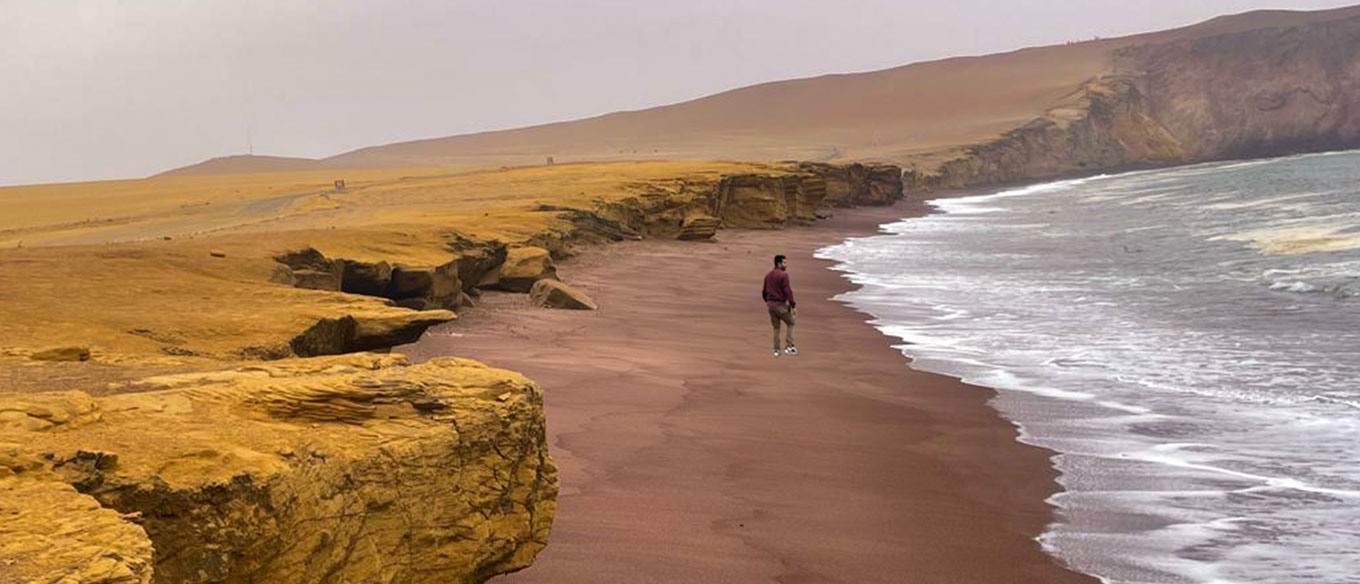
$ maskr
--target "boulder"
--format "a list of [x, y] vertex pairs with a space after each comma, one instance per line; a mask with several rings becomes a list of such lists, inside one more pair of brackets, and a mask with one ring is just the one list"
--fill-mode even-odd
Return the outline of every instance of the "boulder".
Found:
[[547, 541], [559, 485], [546, 445], [541, 394], [532, 382], [517, 374], [458, 359], [440, 358], [416, 365], [397, 355], [358, 354], [274, 362], [237, 369], [146, 378], [125, 387], [132, 392], [93, 398], [80, 392], [0, 395], [10, 422], [0, 425], [0, 582], [178, 583], [335, 582], [471, 583], [528, 566]]
[[33, 353], [30, 358], [34, 360], [45, 361], [86, 361], [90, 359], [90, 350], [88, 347], [76, 346], [67, 346], [63, 347], [57, 347], [40, 350]]
[[497, 279], [490, 287], [511, 292], [527, 293], [536, 282], [545, 279], [557, 279], [555, 266], [548, 250], [539, 247], [526, 246], [509, 248], [505, 262], [499, 267]]
[[686, 217], [681, 224], [681, 230], [676, 239], [696, 241], [710, 240], [715, 236], [718, 229], [721, 225], [721, 221], [715, 217], [695, 214]]
[[530, 296], [533, 303], [538, 306], [552, 308], [583, 310], [597, 310], [597, 306], [591, 298], [576, 288], [559, 281], [543, 279], [535, 283], [530, 291]]

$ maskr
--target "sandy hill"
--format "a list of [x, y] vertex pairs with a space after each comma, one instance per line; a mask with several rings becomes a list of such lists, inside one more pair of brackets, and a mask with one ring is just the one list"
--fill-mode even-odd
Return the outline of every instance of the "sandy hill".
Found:
[[192, 165], [166, 171], [154, 176], [187, 176], [217, 174], [256, 173], [266, 173], [317, 170], [327, 167], [319, 160], [304, 158], [255, 155], [233, 155], [214, 158]]
[[[1173, 43], [1275, 28], [1302, 26], [1360, 16], [1359, 6], [1325, 11], [1260, 11], [1221, 17], [1184, 28], [1120, 38], [1025, 49], [1002, 54], [947, 59], [864, 73], [832, 75], [760, 84], [681, 103], [578, 120], [509, 130], [421, 140], [364, 148], [322, 160], [325, 166], [363, 167], [453, 164], [509, 164], [540, 163], [549, 155], [561, 161], [654, 158], [719, 158], [753, 160], [871, 160], [903, 163], [928, 170], [959, 156], [964, 147], [987, 143], [1077, 100], [1088, 81], [1112, 70], [1116, 53], [1129, 47]], [[269, 166], [274, 161], [243, 159], [230, 166], [233, 173], [254, 165]], [[189, 172], [222, 172], [227, 164], [210, 162]]]

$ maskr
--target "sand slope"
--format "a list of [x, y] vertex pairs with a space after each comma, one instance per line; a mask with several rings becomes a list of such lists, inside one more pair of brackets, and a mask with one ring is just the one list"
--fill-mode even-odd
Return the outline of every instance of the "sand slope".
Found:
[[[1194, 26], [1134, 36], [913, 64], [885, 70], [782, 81], [745, 87], [686, 102], [630, 112], [618, 112], [587, 119], [517, 129], [404, 142], [361, 149], [321, 160], [327, 166], [392, 166], [396, 165], [541, 163], [547, 155], [560, 161], [652, 158], [721, 158], [755, 160], [877, 160], [926, 166], [953, 157], [965, 146], [983, 143], [1032, 120], [1081, 90], [1081, 85], [1111, 66], [1111, 52], [1125, 47], [1207, 37], [1251, 30], [1360, 16], [1360, 6], [1316, 12], [1262, 11], [1217, 18]], [[277, 160], [233, 160], [232, 171], [273, 167]], [[216, 172], [229, 165], [224, 161], [173, 172]]]
[[318, 160], [305, 158], [255, 155], [234, 155], [214, 158], [200, 163], [163, 172], [155, 176], [188, 176], [214, 174], [255, 173], [301, 171], [322, 169], [326, 166]]

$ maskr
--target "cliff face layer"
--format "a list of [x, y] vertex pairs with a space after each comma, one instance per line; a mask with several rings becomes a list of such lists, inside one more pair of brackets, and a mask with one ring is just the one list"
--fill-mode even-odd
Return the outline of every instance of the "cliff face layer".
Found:
[[1176, 137], [1184, 157], [1190, 160], [1281, 155], [1289, 153], [1350, 148], [1360, 145], [1360, 17], [1284, 28], [1273, 28], [1164, 44], [1137, 46], [1115, 52], [1116, 69], [1134, 75], [1147, 97], [1149, 114]]
[[1288, 27], [1260, 29], [1159, 44], [1137, 45], [1114, 51], [1108, 72], [1090, 80], [1037, 119], [990, 142], [968, 148], [933, 169], [917, 168], [906, 174], [909, 189], [952, 188], [996, 184], [1028, 178], [1360, 147], [1360, 17]]
[[147, 378], [134, 383], [136, 392], [97, 399], [80, 392], [0, 396], [0, 577], [0, 581], [231, 583], [272, 582], [480, 582], [494, 574], [526, 566], [544, 545], [555, 508], [556, 477], [546, 450], [541, 396], [534, 385], [519, 375], [464, 360], [439, 359], [415, 366], [398, 357], [365, 354], [280, 362], [228, 371]]

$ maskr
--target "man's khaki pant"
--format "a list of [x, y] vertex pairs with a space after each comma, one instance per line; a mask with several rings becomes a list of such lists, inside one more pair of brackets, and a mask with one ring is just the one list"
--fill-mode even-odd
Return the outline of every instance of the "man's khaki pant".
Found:
[[794, 317], [790, 307], [786, 304], [776, 306], [769, 306], [768, 309], [771, 324], [773, 328], [773, 345], [775, 352], [781, 349], [779, 333], [781, 321], [786, 324], [785, 345], [790, 347], [794, 346], [793, 327], [794, 329]]

